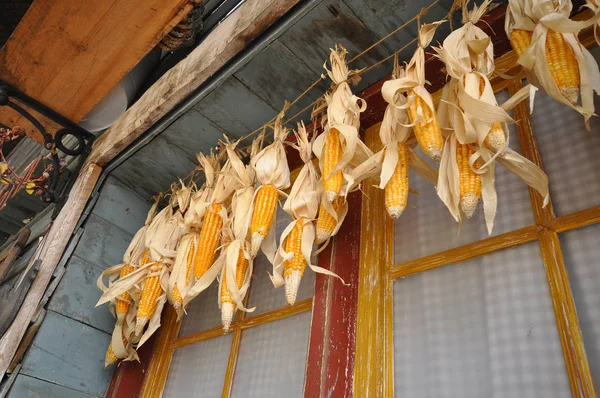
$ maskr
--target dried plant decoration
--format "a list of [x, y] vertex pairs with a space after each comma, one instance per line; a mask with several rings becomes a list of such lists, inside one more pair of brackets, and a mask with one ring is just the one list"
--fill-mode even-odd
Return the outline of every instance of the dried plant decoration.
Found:
[[327, 62], [324, 66], [328, 75], [333, 82], [331, 91], [325, 95], [327, 106], [327, 116], [324, 131], [314, 142], [313, 150], [318, 159], [324, 187], [324, 195], [330, 203], [340, 194], [342, 187], [348, 180], [347, 169], [351, 162], [356, 165], [362, 163], [373, 154], [359, 138], [360, 115], [366, 108], [366, 102], [352, 94], [348, 81], [357, 75], [357, 71], [350, 71], [345, 60], [347, 53], [343, 47], [337, 46], [331, 50], [330, 59], [331, 70], [327, 68]]
[[261, 248], [271, 263], [273, 263], [276, 249], [275, 231], [271, 227], [276, 221], [276, 212], [279, 195], [285, 195], [282, 191], [290, 186], [290, 172], [285, 152], [284, 142], [289, 132], [282, 122], [288, 104], [277, 117], [273, 125], [273, 142], [251, 158], [251, 164], [255, 171], [257, 180], [260, 185], [256, 190], [253, 200], [253, 211], [249, 229], [251, 245], [250, 250], [251, 259], [255, 257]]
[[[571, 0], [510, 0], [506, 14], [505, 29], [512, 45], [519, 56], [518, 63], [534, 74], [537, 81], [546, 92], [556, 100], [569, 106], [583, 115], [587, 127], [589, 130], [589, 120], [594, 114], [593, 90], [600, 94], [600, 73], [596, 62], [588, 50], [579, 42], [578, 33], [583, 29], [600, 21], [600, 13], [596, 12], [594, 17], [586, 21], [573, 21], [569, 19], [573, 6]], [[596, 1], [587, 5], [597, 11]]]
[[475, 25], [490, 4], [490, 0], [484, 1], [480, 7], [475, 6], [470, 13], [466, 8], [467, 0], [458, 0], [463, 9], [463, 26], [450, 34], [436, 50], [440, 59], [444, 62], [451, 79], [442, 90], [442, 97], [438, 110], [439, 121], [443, 129], [449, 132], [441, 161], [437, 189], [438, 194], [456, 220], [461, 224], [463, 214], [467, 219], [472, 216], [480, 199], [482, 198], [487, 229], [491, 233], [497, 208], [497, 196], [494, 184], [495, 162], [499, 162], [542, 195], [546, 204], [548, 200], [548, 178], [535, 164], [508, 148], [506, 123], [515, 123], [507, 111], [529, 97], [533, 107], [533, 98], [536, 88], [530, 85], [524, 87], [501, 106], [497, 103], [489, 78], [494, 71], [493, 45], [486, 33]]
[[598, 0], [586, 0], [586, 4], [583, 6], [589, 8], [594, 14], [594, 19], [595, 17], [596, 21], [594, 24], [594, 36], [596, 41], [599, 46], [600, 44], [600, 1]]

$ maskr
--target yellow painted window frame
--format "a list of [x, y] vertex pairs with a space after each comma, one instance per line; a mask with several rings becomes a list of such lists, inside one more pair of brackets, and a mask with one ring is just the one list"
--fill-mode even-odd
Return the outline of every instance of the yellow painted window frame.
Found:
[[[230, 398], [233, 382], [233, 378], [239, 353], [242, 331], [257, 326], [276, 321], [294, 315], [312, 310], [313, 304], [313, 297], [296, 302], [292, 307], [288, 305], [259, 314], [248, 316], [246, 312], [238, 311], [236, 316], [228, 332], [224, 332], [221, 325], [182, 337], [178, 337], [181, 322], [176, 320], [176, 313], [170, 305], [166, 306], [162, 321], [162, 325], [157, 334], [157, 339], [150, 365], [141, 392], [141, 398], [161, 398], [167, 379], [171, 360], [175, 350], [192, 344], [231, 333], [233, 333], [221, 398]], [[294, 181], [302, 168], [298, 167], [291, 172], [291, 180]], [[250, 287], [246, 299], [250, 298]]]
[[[374, 187], [374, 183], [367, 181], [364, 185], [362, 236], [371, 238], [361, 240], [361, 256], [359, 272], [359, 287], [354, 384], [354, 397], [393, 397], [394, 376], [393, 361], [393, 283], [395, 279], [454, 263], [459, 262], [525, 243], [538, 240], [540, 246], [571, 390], [574, 397], [596, 397], [597, 394], [587, 358], [567, 272], [564, 262], [558, 233], [600, 222], [600, 205], [558, 217], [554, 213], [551, 203], [543, 209], [541, 196], [530, 188], [530, 196], [536, 224], [400, 264], [393, 264], [393, 249], [394, 223], [386, 214], [383, 191]], [[514, 109], [517, 131], [523, 155], [541, 167], [541, 158], [534, 134], [527, 103], [523, 102]], [[509, 80], [503, 80], [494, 84], [495, 93], [506, 89], [512, 96], [523, 86], [522, 75]], [[374, 149], [378, 149], [379, 142], [378, 133], [380, 123], [366, 130], [366, 144]], [[588, 36], [583, 42], [588, 47], [594, 44], [593, 37]]]

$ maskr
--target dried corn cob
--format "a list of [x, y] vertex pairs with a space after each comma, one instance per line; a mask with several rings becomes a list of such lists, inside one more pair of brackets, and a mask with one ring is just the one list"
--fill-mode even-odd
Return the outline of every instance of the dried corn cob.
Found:
[[151, 266], [150, 269], [151, 274], [145, 279], [137, 312], [136, 319], [135, 335], [139, 336], [147, 322], [150, 320], [156, 309], [157, 305], [157, 301], [162, 292], [162, 287], [160, 281], [160, 275], [163, 265], [161, 262]]
[[[108, 347], [105, 356], [105, 367], [107, 367], [112, 364], [118, 361], [119, 359], [116, 355], [115, 353], [111, 342]], [[122, 335], [123, 346], [127, 346], [128, 342], [124, 335], [123, 337]]]
[[[315, 244], [322, 244], [330, 238], [337, 224], [336, 219], [332, 215], [328, 213], [323, 204], [321, 203], [317, 222], [316, 233], [316, 237]], [[336, 197], [332, 204], [335, 211], [339, 217], [344, 201], [344, 197]]]
[[428, 156], [434, 160], [440, 162], [444, 143], [437, 115], [421, 97], [413, 91], [408, 94], [414, 96], [414, 100], [407, 110], [411, 123], [415, 123], [418, 118], [420, 108], [422, 116], [425, 120], [414, 125], [413, 128], [415, 136], [422, 151]]
[[464, 145], [457, 142], [456, 157], [458, 167], [460, 175], [460, 208], [467, 218], [471, 218], [476, 208], [481, 195], [481, 181], [480, 176], [473, 171], [469, 165], [469, 158], [475, 151], [468, 145]]
[[562, 34], [549, 29], [547, 34], [545, 51], [550, 73], [559, 90], [571, 103], [576, 104], [578, 103], [580, 81], [579, 66], [573, 50], [565, 40]]
[[284, 268], [285, 290], [286, 297], [288, 304], [292, 305], [295, 303], [300, 282], [306, 268], [306, 262], [302, 252], [302, 239], [304, 223], [304, 218], [299, 218], [291, 231], [287, 237], [286, 242], [286, 252], [294, 254], [293, 255], [292, 259], [284, 261]]
[[[186, 272], [185, 283], [188, 287], [190, 283], [192, 270], [194, 263], [195, 246], [192, 240], [190, 245], [187, 257]], [[172, 291], [173, 305], [175, 309], [181, 308], [183, 304], [183, 299], [180, 291], [176, 283], [175, 283]]]
[[[116, 300], [115, 307], [117, 318], [117, 323], [122, 323], [129, 309], [131, 300], [131, 296], [129, 292], [123, 292]], [[121, 269], [120, 274], [120, 280], [126, 276], [134, 270], [133, 266], [129, 264], [125, 264]]]
[[200, 234], [199, 243], [194, 263], [194, 274], [195, 278], [201, 278], [213, 263], [215, 258], [220, 239], [223, 222], [222, 218], [219, 214], [222, 209], [222, 205], [215, 203], [211, 207], [205, 214]]
[[250, 254], [253, 259], [257, 255], [263, 240], [267, 236], [273, 222], [275, 214], [277, 208], [278, 194], [277, 188], [271, 184], [260, 186], [255, 198], [254, 207], [249, 231], [251, 238], [251, 243]]
[[323, 182], [325, 190], [325, 195], [328, 201], [332, 202], [340, 192], [343, 180], [343, 175], [341, 170], [331, 175], [331, 171], [335, 168], [342, 155], [342, 146], [340, 140], [339, 131], [334, 128], [328, 131], [324, 148], [323, 169]]
[[513, 48], [517, 53], [518, 56], [521, 56], [527, 49], [531, 44], [532, 36], [533, 32], [521, 29], [514, 29], [510, 35], [509, 39], [511, 44]]
[[[504, 131], [501, 122], [494, 122], [484, 141], [485, 146], [492, 151], [497, 152], [504, 148], [506, 141]], [[485, 79], [480, 75], [480, 82], [479, 87], [480, 95], [482, 95], [485, 88]]]
[[[229, 330], [236, 308], [236, 306], [227, 287], [227, 280], [225, 274], [225, 268], [222, 275], [221, 290], [221, 303], [222, 323], [225, 331]], [[244, 250], [240, 248], [237, 262], [235, 274], [236, 285], [239, 290], [242, 287], [249, 264], [249, 260], [245, 256]]]
[[408, 195], [408, 149], [403, 143], [398, 143], [398, 160], [391, 178], [385, 186], [385, 202], [388, 213], [392, 219], [397, 219], [402, 213], [406, 207]]

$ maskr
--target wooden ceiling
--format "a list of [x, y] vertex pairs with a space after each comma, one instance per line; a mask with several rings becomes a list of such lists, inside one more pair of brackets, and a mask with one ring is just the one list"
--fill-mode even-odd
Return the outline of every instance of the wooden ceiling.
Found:
[[[4, 81], [75, 122], [79, 121], [123, 78], [192, 7], [192, 0], [126, 0], [98, 1], [62, 0], [35, 0], [0, 52], [0, 80]], [[0, 123], [22, 126], [38, 140], [40, 135], [33, 133], [33, 127], [10, 109], [3, 107], [0, 111]], [[51, 132], [55, 129], [49, 124]]]

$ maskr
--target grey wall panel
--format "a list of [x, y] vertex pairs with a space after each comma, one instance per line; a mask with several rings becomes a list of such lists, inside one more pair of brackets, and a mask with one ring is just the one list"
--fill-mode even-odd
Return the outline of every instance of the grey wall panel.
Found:
[[230, 77], [218, 88], [197, 104], [194, 108], [232, 137], [241, 137], [258, 128], [268, 121], [277, 114], [278, 110], [270, 106], [248, 88], [235, 77]]
[[150, 160], [159, 164], [163, 173], [178, 177], [184, 177], [192, 170], [196, 167], [197, 163], [196, 159], [185, 152], [173, 143], [160, 136], [158, 136], [147, 145], [140, 149], [133, 157], [139, 159], [145, 163]]
[[176, 176], [167, 173], [163, 167], [158, 163], [151, 159], [147, 159], [143, 160], [135, 156], [128, 159], [110, 174], [139, 194], [143, 197], [149, 197], [169, 188], [172, 182], [176, 181]]
[[74, 390], [42, 380], [27, 376], [23, 374], [19, 374], [16, 379], [8, 395], [9, 398], [87, 398], [94, 396]]
[[84, 227], [85, 231], [78, 244], [74, 252], [74, 255], [102, 268], [108, 268], [108, 267], [122, 262], [122, 257], [132, 237], [132, 235], [111, 223], [93, 214], [92, 214], [86, 222]]
[[87, 262], [77, 257], [72, 257], [67, 264], [67, 270], [52, 297], [48, 305], [48, 309], [104, 331], [111, 334], [115, 323], [115, 319], [109, 311], [107, 305], [94, 308], [101, 295], [101, 291], [97, 287], [96, 282], [103, 269]]
[[97, 396], [105, 396], [114, 368], [104, 368], [104, 357], [106, 349], [110, 341], [110, 335], [74, 320], [48, 310], [47, 315], [30, 348], [22, 366], [21, 373], [78, 391]]
[[167, 128], [160, 136], [163, 137], [176, 145], [189, 155], [195, 160], [197, 152], [208, 152], [223, 136], [223, 131], [216, 125], [200, 113], [194, 109], [191, 109], [181, 117], [174, 123]]
[[130, 189], [113, 177], [109, 176], [101, 190], [99, 198], [92, 212], [117, 226], [131, 234], [135, 234], [142, 225], [145, 220], [148, 211], [151, 206], [150, 202]]

